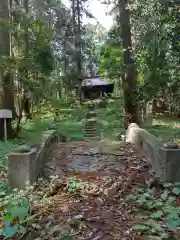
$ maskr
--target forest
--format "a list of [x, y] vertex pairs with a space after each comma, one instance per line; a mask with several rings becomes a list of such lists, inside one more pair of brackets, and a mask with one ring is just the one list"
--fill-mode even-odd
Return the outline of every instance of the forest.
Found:
[[[61, 0], [0, 0], [0, 109], [8, 109], [12, 111], [12, 119], [7, 119], [7, 134], [8, 140], [4, 142], [4, 119], [0, 118], [0, 239], [24, 240], [57, 239], [77, 239], [81, 240], [116, 239], [128, 240], [153, 239], [179, 239], [180, 215], [179, 207], [180, 195], [180, 184], [166, 183], [160, 197], [153, 198], [148, 190], [144, 188], [147, 173], [144, 169], [135, 180], [130, 179], [130, 172], [134, 176], [133, 168], [140, 169], [137, 154], [135, 163], [130, 162], [134, 156], [127, 157], [135, 151], [133, 147], [124, 146], [118, 156], [123, 155], [126, 160], [124, 166], [118, 165], [119, 171], [119, 176], [124, 176], [125, 185], [131, 183], [126, 193], [117, 199], [119, 188], [113, 200], [106, 204], [105, 196], [94, 192], [95, 199], [101, 202], [103, 210], [100, 215], [88, 220], [81, 213], [81, 207], [86, 205], [92, 199], [87, 197], [82, 190], [84, 182], [73, 177], [66, 179], [64, 184], [66, 189], [49, 197], [47, 193], [56, 188], [57, 178], [52, 176], [49, 180], [40, 177], [35, 185], [19, 192], [17, 189], [10, 191], [7, 181], [8, 164], [7, 163], [8, 155], [20, 145], [26, 144], [34, 146], [39, 144], [41, 135], [45, 130], [54, 129], [67, 140], [74, 142], [85, 141], [84, 128], [88, 106], [80, 100], [79, 86], [86, 77], [98, 75], [109, 82], [114, 84], [114, 91], [111, 98], [102, 99], [107, 102], [106, 109], [100, 107], [97, 111], [98, 119], [97, 135], [106, 140], [112, 142], [124, 135], [130, 123], [136, 123], [146, 129], [164, 143], [171, 142], [180, 142], [180, 0], [96, 0], [104, 6], [108, 6], [107, 14], [113, 18], [113, 24], [110, 29], [106, 29], [96, 18], [90, 10], [91, 0], [69, 0], [69, 7]], [[110, 209], [108, 204], [112, 205], [120, 215], [111, 212], [109, 216], [105, 216]], [[101, 227], [103, 220], [106, 227], [110, 222], [115, 221], [115, 225], [105, 230]], [[69, 213], [64, 214], [62, 208], [67, 207], [65, 203], [69, 204]], [[83, 18], [93, 20], [97, 23], [84, 23]], [[130, 207], [127, 198], [138, 203]], [[70, 210], [72, 201], [79, 210]], [[151, 122], [151, 126], [146, 127], [145, 123], [149, 118]], [[60, 154], [56, 148], [56, 158], [63, 158]], [[104, 182], [96, 188], [102, 189], [106, 186]], [[95, 175], [91, 173], [88, 179], [95, 179]], [[137, 204], [142, 207], [139, 215]], [[149, 220], [148, 224], [143, 225], [143, 220]], [[97, 222], [99, 227], [92, 225], [93, 221]], [[143, 204], [148, 205], [149, 209], [145, 209]], [[161, 210], [167, 207], [166, 214]], [[117, 217], [121, 219], [120, 223], [116, 222]], [[138, 187], [133, 187], [133, 180]], [[116, 178], [116, 186], [120, 178]], [[58, 207], [59, 215], [55, 215]], [[104, 195], [109, 196], [109, 190]], [[18, 216], [23, 215], [23, 220]], [[92, 209], [94, 205], [89, 203]], [[174, 200], [177, 204], [175, 208]]]
[[[60, 1], [35, 2], [26, 1], [13, 1], [2, 3], [1, 10], [2, 18], [1, 29], [1, 81], [2, 85], [1, 92], [1, 107], [13, 110], [13, 118], [17, 123], [15, 130], [12, 126], [12, 121], [8, 121], [8, 137], [15, 137], [20, 129], [22, 116], [30, 119], [35, 112], [43, 106], [49, 106], [53, 112], [59, 103], [68, 98], [72, 98], [72, 94], [75, 87], [87, 75], [87, 71], [93, 72], [93, 65], [98, 66], [99, 72], [104, 77], [116, 82], [117, 89], [123, 90], [125, 115], [134, 122], [140, 121], [138, 112], [149, 102], [153, 102], [154, 107], [168, 112], [172, 115], [179, 116], [179, 96], [178, 92], [179, 62], [179, 10], [177, 2], [163, 2], [149, 1], [145, 8], [143, 4], [138, 1], [130, 2], [122, 1], [115, 3], [109, 13], [113, 16], [114, 24], [108, 32], [100, 23], [95, 24], [83, 24], [82, 19], [83, 14], [92, 19], [92, 13], [88, 11], [88, 1], [72, 2], [70, 10]], [[1, 138], [3, 138], [3, 121], [1, 127]]]

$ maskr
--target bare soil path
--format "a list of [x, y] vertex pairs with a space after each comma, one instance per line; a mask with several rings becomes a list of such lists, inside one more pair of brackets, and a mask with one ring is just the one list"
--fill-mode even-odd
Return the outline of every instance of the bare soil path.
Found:
[[[60, 143], [54, 146], [51, 159], [47, 163], [44, 172], [45, 177], [50, 177], [50, 175], [57, 175], [57, 181], [58, 182], [50, 192], [50, 202], [46, 203], [46, 207], [38, 205], [34, 206], [34, 212], [38, 209], [43, 209], [41, 213], [41, 217], [38, 221], [42, 227], [38, 232], [38, 228], [34, 239], [55, 239], [100, 240], [125, 240], [138, 239], [131, 230], [133, 224], [134, 216], [133, 203], [131, 204], [126, 200], [128, 195], [132, 193], [137, 186], [145, 184], [145, 178], [148, 173], [148, 165], [143, 156], [131, 145], [124, 142], [109, 142], [105, 141], [88, 141]], [[62, 179], [60, 184], [58, 179]]]

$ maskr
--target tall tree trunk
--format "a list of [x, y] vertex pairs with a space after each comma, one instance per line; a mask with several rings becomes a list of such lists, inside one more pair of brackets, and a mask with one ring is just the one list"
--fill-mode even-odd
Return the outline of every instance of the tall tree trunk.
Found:
[[65, 52], [64, 61], [63, 71], [63, 75], [66, 76], [68, 68], [68, 59], [66, 54], [67, 52], [68, 47], [67, 44], [68, 36], [68, 32], [69, 31], [65, 30], [65, 38], [63, 42], [63, 51]]
[[82, 61], [81, 44], [81, 13], [80, 4], [80, 0], [72, 0], [72, 18], [73, 32], [74, 38], [75, 54], [76, 73], [77, 82], [79, 86], [77, 91], [77, 95], [81, 98], [81, 88], [82, 70]]
[[75, 57], [76, 69], [77, 77], [80, 78], [81, 78], [82, 70], [82, 62], [81, 45], [81, 15], [80, 4], [80, 0], [72, 0], [72, 7], [71, 5], [72, 11], [72, 22], [73, 26], [74, 44], [76, 52]]
[[137, 70], [132, 55], [132, 43], [131, 34], [130, 17], [130, 13], [127, 7], [128, 7], [127, 4], [128, 0], [119, 0], [118, 2], [119, 6], [119, 10], [120, 16], [119, 22], [121, 34], [121, 38], [124, 51], [123, 53], [124, 69], [123, 85], [124, 97], [124, 103], [125, 115], [127, 116], [125, 119], [125, 126], [126, 128], [128, 124], [132, 122], [139, 123], [138, 104], [137, 105], [136, 92]]
[[[30, 99], [26, 96], [28, 96], [28, 90], [26, 90], [26, 86], [24, 86], [24, 90], [23, 101], [23, 110], [27, 119], [31, 119], [31, 113], [30, 108], [31, 104], [30, 103]], [[28, 24], [27, 19], [24, 24], [24, 41], [25, 45], [24, 50], [24, 55], [26, 59], [26, 61], [29, 56], [29, 39], [28, 28]], [[26, 14], [27, 15], [28, 15], [29, 9], [29, 2], [28, 0], [24, 0], [24, 7]], [[23, 73], [25, 80], [25, 84], [28, 80], [28, 71], [26, 67], [24, 70], [23, 68]]]
[[[76, 47], [76, 39], [77, 41], [76, 36], [76, 30], [77, 32], [76, 25], [76, 6], [75, 1], [77, 0], [72, 0], [71, 10], [72, 12], [72, 22], [73, 36], [73, 41], [75, 49]], [[76, 58], [76, 53], [75, 56]], [[75, 60], [76, 62], [76, 59]], [[77, 69], [77, 66], [76, 67]]]
[[81, 46], [81, 15], [80, 4], [80, 0], [77, 0], [77, 27], [76, 38], [76, 42], [77, 58], [77, 69], [78, 77], [80, 77], [81, 79], [82, 71], [82, 61]]
[[[10, 33], [9, 26], [7, 26], [7, 23], [10, 22], [10, 4], [9, 0], [1, 0], [0, 3], [0, 19], [6, 24], [0, 24], [0, 57], [11, 57], [11, 37]], [[13, 111], [14, 109], [14, 96], [13, 83], [13, 79], [9, 71], [10, 70], [5, 69], [5, 67], [1, 67], [0, 70], [0, 74], [1, 94], [1, 108], [4, 108], [9, 109]], [[13, 131], [11, 123], [11, 119], [10, 118], [7, 122], [7, 137], [9, 138], [13, 137]], [[4, 138], [4, 126], [3, 121], [4, 120], [0, 119], [0, 139]]]

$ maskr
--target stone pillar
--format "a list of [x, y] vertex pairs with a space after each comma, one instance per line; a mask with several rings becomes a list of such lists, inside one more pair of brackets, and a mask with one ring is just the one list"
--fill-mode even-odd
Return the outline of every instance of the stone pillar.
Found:
[[152, 115], [152, 104], [153, 103], [149, 102], [143, 107], [143, 114], [142, 121], [143, 119], [142, 126], [145, 127], [152, 127], [152, 120], [153, 122]]
[[24, 153], [16, 152], [11, 153], [8, 157], [8, 180], [9, 184], [12, 189], [16, 188], [19, 189], [24, 189], [27, 185], [28, 184], [33, 184], [36, 180], [36, 151], [37, 150], [33, 149], [28, 152]]

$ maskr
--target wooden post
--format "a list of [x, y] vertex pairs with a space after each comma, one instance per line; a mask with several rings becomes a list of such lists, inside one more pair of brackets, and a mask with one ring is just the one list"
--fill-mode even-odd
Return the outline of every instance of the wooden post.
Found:
[[82, 89], [82, 94], [81, 95], [83, 101], [84, 99], [84, 93]]
[[4, 140], [7, 141], [7, 121], [6, 123], [7, 119], [5, 117], [4, 120]]
[[4, 119], [4, 140], [7, 141], [7, 119], [12, 118], [12, 110], [6, 109], [0, 109], [0, 118], [3, 119]]
[[103, 95], [102, 94], [102, 90], [100, 90], [100, 97], [101, 99]]

